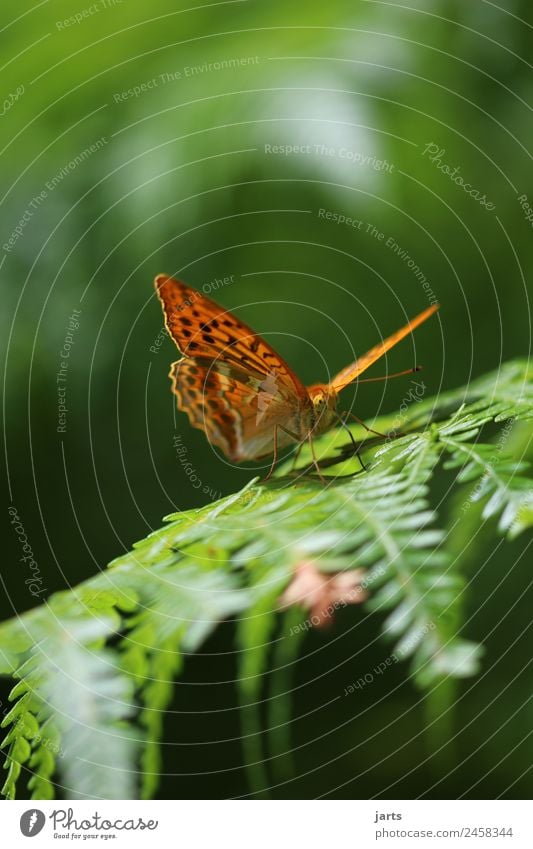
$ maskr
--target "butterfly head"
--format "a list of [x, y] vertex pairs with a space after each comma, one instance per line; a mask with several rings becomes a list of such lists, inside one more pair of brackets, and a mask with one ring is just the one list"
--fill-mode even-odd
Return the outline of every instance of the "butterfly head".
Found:
[[333, 388], [325, 384], [317, 384], [308, 388], [309, 396], [313, 405], [314, 419], [314, 428], [319, 434], [329, 429], [335, 421], [337, 417], [336, 411], [337, 403], [337, 394]]

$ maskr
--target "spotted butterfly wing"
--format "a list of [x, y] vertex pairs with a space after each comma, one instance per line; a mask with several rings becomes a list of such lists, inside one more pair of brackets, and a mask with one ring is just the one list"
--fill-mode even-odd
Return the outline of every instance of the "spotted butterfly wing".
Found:
[[159, 274], [155, 281], [155, 287], [162, 305], [167, 329], [184, 357], [171, 365], [170, 377], [179, 408], [187, 413], [192, 426], [204, 430], [212, 443], [220, 447], [231, 460], [257, 459], [273, 452], [275, 427], [280, 427], [278, 447], [291, 443], [287, 430], [300, 434], [300, 421], [308, 416], [312, 405], [304, 386], [283, 359], [259, 336], [232, 314], [196, 290], [171, 277]]

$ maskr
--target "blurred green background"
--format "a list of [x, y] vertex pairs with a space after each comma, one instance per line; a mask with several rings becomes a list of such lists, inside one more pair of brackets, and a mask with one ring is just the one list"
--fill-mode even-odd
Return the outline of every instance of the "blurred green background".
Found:
[[[47, 2], [29, 10], [6, 0], [2, 24], [1, 219], [2, 340], [5, 357], [5, 412], [6, 502], [17, 507], [49, 593], [85, 579], [161, 524], [161, 516], [238, 489], [252, 476], [251, 468], [232, 468], [175, 409], [167, 375], [176, 347], [161, 335], [162, 315], [151, 285], [155, 274], [167, 271], [206, 291], [266, 336], [307, 383], [325, 379], [437, 298], [443, 306], [439, 314], [371, 371], [376, 375], [422, 363], [428, 393], [459, 385], [513, 356], [529, 354], [530, 322], [527, 282], [533, 248], [526, 204], [533, 206], [531, 91], [531, 0], [412, 0], [410, 6], [389, 2], [225, 2], [177, 9], [170, 2]], [[350, 633], [359, 611], [342, 614], [333, 633], [309, 636], [297, 677], [294, 730], [300, 780], [280, 789], [279, 796], [459, 796], [530, 795], [528, 752], [519, 744], [531, 722], [526, 678], [528, 611], [521, 599], [528, 578], [520, 541], [463, 566], [472, 573], [468, 634], [489, 644], [484, 676], [463, 686], [456, 721], [461, 768], [427, 753], [422, 737], [423, 705], [399, 667], [353, 699], [329, 700], [386, 656], [375, 617]], [[247, 792], [241, 763], [231, 627], [224, 626], [202, 656], [189, 660], [167, 723], [162, 797], [225, 797]], [[409, 385], [401, 381], [358, 387], [354, 409], [366, 420], [399, 407]], [[3, 617], [33, 606], [16, 547], [3, 568]], [[62, 383], [57, 383], [70, 318], [77, 315]], [[174, 448], [180, 435], [196, 477], [191, 483]], [[58, 432], [58, 387], [66, 393], [65, 432]], [[359, 222], [351, 227], [323, 211]]]

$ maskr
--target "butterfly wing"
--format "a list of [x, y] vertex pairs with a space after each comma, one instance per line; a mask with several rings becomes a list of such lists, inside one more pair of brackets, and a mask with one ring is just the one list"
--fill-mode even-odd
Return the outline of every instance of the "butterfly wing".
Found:
[[279, 391], [283, 397], [294, 397], [305, 398], [307, 394], [304, 386], [283, 359], [257, 334], [232, 314], [196, 290], [173, 278], [159, 274], [155, 280], [155, 287], [162, 305], [167, 329], [181, 352], [187, 357], [204, 358], [226, 362], [241, 371], [263, 378], [273, 377], [279, 385]]
[[[274, 431], [277, 424], [293, 430], [298, 426], [298, 407], [290, 406], [284, 399], [269, 392], [268, 381], [255, 377], [221, 361], [185, 357], [172, 364], [170, 374], [173, 391], [177, 397], [178, 408], [187, 413], [191, 425], [205, 432], [210, 442], [220, 448], [230, 460], [237, 462], [257, 459], [272, 453], [274, 448]], [[278, 447], [283, 447], [292, 441], [281, 429], [278, 434]]]
[[329, 386], [338, 392], [354, 381], [357, 377], [388, 351], [404, 338], [440, 308], [436, 303], [422, 312], [400, 329], [386, 339], [376, 345], [350, 365], [345, 368], [334, 377]]
[[[184, 357], [172, 365], [170, 375], [179, 408], [187, 413], [193, 426], [205, 431], [211, 442], [220, 447], [231, 460], [257, 459], [273, 452], [275, 426], [280, 425], [293, 432], [300, 433], [301, 421], [309, 418], [311, 403], [306, 389], [282, 358], [259, 336], [231, 313], [187, 285], [170, 277], [159, 275], [154, 283], [162, 305], [167, 329]], [[278, 430], [278, 446], [282, 447], [291, 441], [283, 430]]]

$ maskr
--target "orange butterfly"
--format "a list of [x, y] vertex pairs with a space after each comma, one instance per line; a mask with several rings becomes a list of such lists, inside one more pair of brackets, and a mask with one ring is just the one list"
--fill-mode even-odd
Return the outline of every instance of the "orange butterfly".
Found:
[[[155, 278], [155, 287], [162, 305], [167, 329], [184, 357], [173, 363], [169, 374], [179, 409], [187, 413], [192, 426], [203, 430], [213, 444], [219, 447], [229, 459], [234, 461], [255, 460], [273, 454], [274, 458], [269, 476], [274, 468], [280, 448], [308, 440], [313, 451], [312, 438], [330, 429], [340, 418], [336, 411], [339, 392], [438, 309], [438, 305], [430, 306], [398, 331], [372, 348], [328, 383], [305, 387], [289, 366], [266, 342], [232, 314], [196, 290], [173, 278], [161, 274]], [[400, 374], [413, 372], [414, 368]]]

